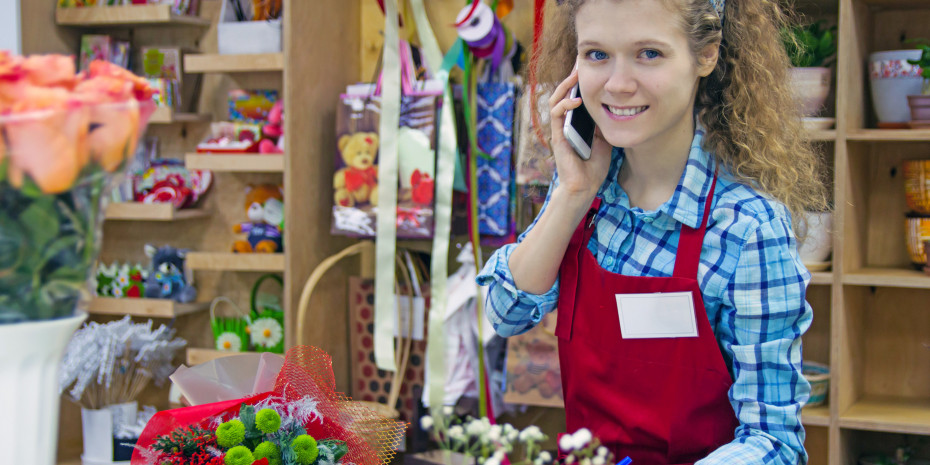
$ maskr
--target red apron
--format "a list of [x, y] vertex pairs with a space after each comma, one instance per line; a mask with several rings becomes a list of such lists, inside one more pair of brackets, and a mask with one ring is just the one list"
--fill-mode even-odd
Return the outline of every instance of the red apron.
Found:
[[[705, 457], [719, 447], [733, 440], [738, 422], [728, 396], [732, 381], [708, 320], [697, 278], [699, 259], [716, 182], [716, 175], [705, 204], [702, 222], [698, 230], [682, 225], [673, 277], [626, 276], [609, 272], [600, 267], [587, 245], [592, 235], [600, 199], [595, 199], [591, 209], [574, 234], [560, 268], [560, 283], [556, 335], [560, 337], [559, 352], [568, 432], [586, 427], [619, 457], [631, 456], [634, 465], [671, 464], [690, 464]], [[660, 292], [691, 292], [697, 321], [698, 337], [631, 339], [622, 339], [615, 294], [635, 294]]]

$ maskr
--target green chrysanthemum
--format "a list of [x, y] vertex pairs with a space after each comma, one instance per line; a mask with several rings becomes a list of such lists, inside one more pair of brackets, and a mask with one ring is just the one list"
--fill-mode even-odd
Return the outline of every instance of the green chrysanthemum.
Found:
[[251, 451], [245, 446], [235, 446], [227, 452], [224, 458], [224, 463], [227, 465], [251, 465], [255, 460], [255, 459]]
[[282, 465], [281, 454], [277, 445], [268, 441], [266, 441], [259, 444], [255, 449], [253, 454], [256, 461], [267, 457], [269, 465]]
[[222, 447], [227, 448], [231, 448], [240, 444], [245, 438], [245, 426], [240, 420], [236, 419], [221, 424], [216, 431], [217, 443]]
[[274, 410], [269, 408], [265, 408], [256, 413], [256, 427], [264, 433], [268, 434], [276, 432], [280, 428], [281, 422], [281, 416]]
[[318, 455], [318, 449], [316, 440], [311, 436], [305, 434], [297, 437], [292, 441], [291, 446], [295, 453], [298, 463], [302, 465], [310, 465], [315, 461]]

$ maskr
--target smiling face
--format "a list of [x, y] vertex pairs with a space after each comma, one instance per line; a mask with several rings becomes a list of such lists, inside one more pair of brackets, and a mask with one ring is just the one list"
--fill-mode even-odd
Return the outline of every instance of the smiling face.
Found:
[[577, 12], [575, 24], [578, 38], [578, 75], [583, 101], [605, 138], [611, 145], [635, 150], [642, 149], [661, 154], [664, 148], [689, 144], [693, 134], [692, 115], [699, 78], [710, 74], [716, 61], [716, 48], [700, 53], [704, 58], [698, 60], [691, 51], [687, 36], [682, 29], [680, 16], [668, 6], [672, 2], [652, 0], [588, 0]]

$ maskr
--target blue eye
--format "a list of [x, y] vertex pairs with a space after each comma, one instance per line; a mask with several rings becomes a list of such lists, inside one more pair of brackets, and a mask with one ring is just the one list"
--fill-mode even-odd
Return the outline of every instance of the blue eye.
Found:
[[605, 52], [597, 50], [587, 52], [587, 56], [591, 59], [595, 61], [600, 61], [605, 60], [609, 57], [608, 56]]
[[651, 49], [647, 49], [642, 52], [642, 55], [644, 55], [646, 59], [652, 60], [660, 57], [661, 53], [656, 50]]

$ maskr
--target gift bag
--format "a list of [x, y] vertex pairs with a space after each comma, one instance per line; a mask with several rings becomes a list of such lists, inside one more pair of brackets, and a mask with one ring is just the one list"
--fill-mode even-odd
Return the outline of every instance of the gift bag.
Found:
[[[375, 85], [351, 86], [341, 97], [337, 109], [337, 146], [333, 184], [333, 233], [358, 237], [374, 237], [376, 230], [376, 215], [378, 200], [378, 170], [379, 128], [381, 105], [380, 95]], [[436, 150], [436, 124], [442, 89], [417, 80], [409, 50], [402, 46], [403, 91], [401, 102], [400, 126], [397, 130], [398, 154], [397, 238], [432, 238]]]
[[279, 294], [283, 291], [283, 279], [275, 274], [265, 274], [258, 279], [253, 286], [250, 298], [251, 309], [249, 330], [250, 346], [252, 350], [262, 352], [266, 351], [280, 354], [284, 352], [284, 312], [278, 295], [263, 293], [258, 292], [262, 283], [270, 279], [278, 284], [280, 289]]
[[490, 157], [477, 156], [476, 163], [477, 167], [479, 232], [484, 235], [505, 236], [511, 232], [511, 180], [513, 147], [514, 107], [516, 89], [514, 84], [509, 82], [485, 82], [477, 84], [477, 140], [479, 147]]
[[[251, 322], [249, 314], [245, 312], [229, 298], [221, 296], [213, 299], [210, 308], [211, 326], [214, 337], [215, 350], [233, 352], [247, 351], [249, 346], [248, 328]], [[236, 310], [236, 314], [232, 316], [222, 316], [218, 317], [216, 314], [216, 308], [220, 302], [226, 303]]]
[[563, 407], [563, 401], [558, 349], [558, 339], [554, 334], [557, 313], [553, 312], [546, 315], [540, 323], [529, 331], [509, 338], [507, 351], [505, 402], [519, 404], [552, 407]]

